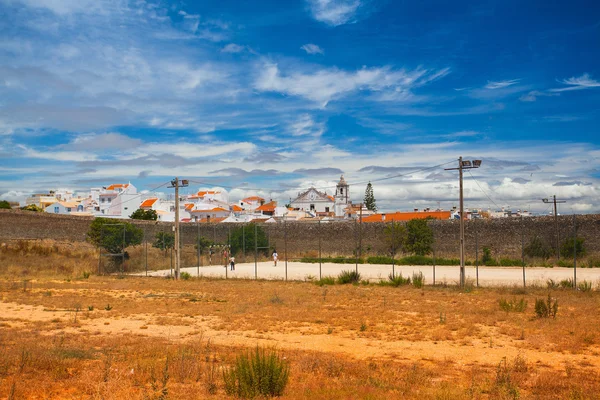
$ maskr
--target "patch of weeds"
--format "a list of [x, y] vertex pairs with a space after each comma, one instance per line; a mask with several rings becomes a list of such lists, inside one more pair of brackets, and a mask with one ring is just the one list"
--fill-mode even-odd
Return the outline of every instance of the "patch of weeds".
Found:
[[445, 324], [446, 322], [446, 312], [440, 312], [439, 319], [440, 324]]
[[223, 378], [225, 386], [225, 390], [228, 395], [243, 398], [268, 397], [281, 396], [288, 382], [290, 368], [287, 360], [271, 350], [267, 351], [257, 347], [254, 351], [240, 354], [232, 367], [223, 370]]
[[548, 290], [549, 289], [555, 289], [559, 287], [559, 284], [552, 279], [548, 279], [546, 282]]
[[591, 282], [584, 280], [584, 281], [579, 283], [577, 287], [579, 291], [586, 292], [590, 292], [592, 289], [592, 282]]
[[518, 302], [516, 299], [508, 300], [504, 299], [500, 299], [499, 302], [500, 307], [503, 311], [510, 312], [523, 312], [526, 310], [528, 302], [523, 298], [521, 298]]
[[333, 328], [329, 327], [327, 331], [327, 334], [332, 334], [333, 332]]
[[109, 304], [107, 304], [104, 309], [107, 311], [113, 310], [112, 309], [113, 307]]
[[361, 274], [356, 271], [345, 271], [347, 270], [343, 271], [339, 274], [337, 279], [337, 283], [342, 284], [350, 284], [359, 283], [361, 279]]
[[94, 310], [94, 306], [93, 305], [89, 305], [91, 306], [88, 306], [88, 311], [93, 311]]
[[511, 370], [507, 362], [506, 357], [504, 357], [497, 367], [496, 372], [496, 377], [494, 387], [494, 392], [496, 392], [499, 398], [509, 398], [516, 399], [520, 398], [520, 393], [518, 387], [512, 378]]
[[83, 279], [87, 279], [90, 277], [91, 273], [88, 271], [84, 271], [82, 274]]
[[361, 322], [360, 331], [362, 332], [366, 331], [367, 327], [367, 325], [363, 322], [362, 324]]
[[189, 280], [191, 278], [191, 274], [190, 274], [187, 272], [181, 272], [180, 277], [183, 280]]
[[412, 276], [412, 283], [415, 288], [421, 288], [424, 286], [425, 282], [425, 278], [422, 272], [417, 272], [419, 273], [413, 273]]
[[536, 299], [535, 306], [535, 313], [538, 318], [546, 318], [550, 317], [555, 318], [558, 310], [558, 299], [552, 299], [549, 293], [546, 302], [542, 299]]
[[573, 288], [573, 280], [570, 278], [562, 280], [559, 283], [559, 287], [563, 289]]
[[277, 293], [275, 293], [271, 296], [270, 301], [273, 304], [283, 304], [283, 299], [280, 298]]
[[52, 292], [50, 290], [46, 290], [48, 291], [43, 292], [43, 296], [47, 297], [51, 297], [52, 296]]
[[391, 273], [388, 277], [388, 281], [381, 281], [380, 284], [383, 285], [387, 285], [395, 287], [398, 287], [402, 285], [407, 285], [411, 282], [409, 277], [404, 278], [401, 272], [400, 274], [393, 276]]
[[315, 284], [319, 286], [330, 285], [334, 285], [335, 283], [335, 277], [330, 276], [326, 276], [314, 282], [316, 283]]

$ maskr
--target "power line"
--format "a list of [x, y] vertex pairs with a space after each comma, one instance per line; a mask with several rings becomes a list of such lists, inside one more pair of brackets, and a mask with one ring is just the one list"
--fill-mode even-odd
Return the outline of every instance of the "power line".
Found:
[[491, 199], [489, 195], [485, 192], [477, 180], [472, 174], [470, 170], [468, 170], [469, 173], [471, 177], [476, 183], [477, 185], [484, 194], [497, 208], [501, 209], [501, 207]]
[[[430, 167], [423, 168], [405, 173], [391, 176], [368, 180], [366, 181], [349, 183], [348, 185], [359, 185], [366, 184], [370, 182], [378, 182], [407, 176], [413, 174], [430, 170], [455, 162], [456, 161], [451, 161], [444, 163], [440, 164]], [[214, 183], [189, 179], [189, 181], [199, 184], [206, 185], [218, 186], [222, 187], [226, 189], [236, 189], [238, 188], [246, 190], [269, 190], [275, 192], [283, 192], [292, 188], [283, 189], [279, 188], [267, 188], [263, 187], [259, 188], [236, 186], [218, 185]], [[329, 189], [333, 189], [338, 186], [325, 186], [323, 187], [314, 187], [314, 189], [320, 190]]]
[[[121, 205], [125, 204], [129, 202], [137, 199], [149, 193], [141, 193], [136, 196], [129, 199], [121, 202]], [[148, 191], [151, 193], [155, 193], [157, 189], [159, 189], [164, 186], [165, 186], [171, 182], [166, 182]]]

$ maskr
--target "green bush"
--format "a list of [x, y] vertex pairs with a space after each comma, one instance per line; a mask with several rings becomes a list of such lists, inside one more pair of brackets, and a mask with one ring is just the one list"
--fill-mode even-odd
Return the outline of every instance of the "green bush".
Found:
[[237, 357], [234, 365], [230, 368], [223, 370], [223, 377], [225, 385], [225, 390], [228, 395], [243, 398], [267, 397], [282, 396], [289, 379], [289, 363], [273, 351], [266, 351], [257, 347], [255, 351], [241, 354]]
[[484, 246], [482, 250], [483, 250], [482, 263], [486, 265], [491, 262], [494, 261], [491, 255], [491, 251], [490, 247]]
[[393, 261], [397, 265], [398, 264], [398, 260], [392, 260], [392, 258], [387, 256], [372, 256], [367, 258], [367, 260], [366, 260], [368, 264], [392, 264]]
[[555, 318], [558, 310], [558, 302], [555, 298], [553, 301], [549, 293], [546, 302], [542, 299], [536, 299], [535, 304], [535, 313], [538, 318], [546, 318], [551, 317]]
[[542, 239], [537, 236], [536, 235], [524, 249], [524, 253], [529, 257], [533, 257], [542, 258], [546, 260], [554, 255], [554, 250], [546, 243]]
[[191, 276], [188, 272], [181, 272], [180, 277], [180, 278], [184, 280], [188, 280], [192, 277]]
[[592, 283], [585, 280], [582, 282], [581, 282], [577, 285], [578, 289], [579, 290], [583, 292], [590, 292], [592, 289]]
[[559, 286], [560, 288], [565, 289], [572, 288], [573, 286], [573, 280], [570, 278], [566, 279], [564, 279], [559, 282]]
[[323, 277], [319, 280], [315, 281], [315, 284], [319, 286], [330, 285], [334, 285], [335, 283], [335, 277], [329, 276], [324, 276], [326, 277]]
[[395, 287], [399, 287], [398, 286], [410, 284], [410, 278], [406, 277], [405, 279], [402, 275], [402, 273], [399, 274], [394, 276], [391, 273], [388, 277], [388, 281], [382, 281], [382, 285], [387, 285]]
[[521, 266], [523, 265], [522, 260], [505, 258], [501, 258], [499, 264], [501, 266], [508, 266], [506, 267], [515, 266]]
[[417, 272], [419, 273], [413, 273], [412, 276], [412, 283], [415, 288], [421, 288], [424, 286], [425, 282], [425, 278], [422, 272]]
[[561, 247], [561, 256], [572, 258], [574, 257], [574, 250], [576, 247], [576, 254], [578, 258], [586, 254], [585, 243], [585, 238], [576, 237], [575, 240], [571, 237], [572, 238], [566, 238], [563, 243]]
[[519, 301], [513, 300], [500, 299], [499, 302], [500, 307], [503, 311], [510, 312], [524, 312], [527, 307], [527, 301], [523, 298], [522, 297]]
[[557, 283], [552, 279], [548, 279], [546, 283], [547, 283], [547, 288], [550, 289], [554, 289], [559, 287], [559, 284]]
[[343, 271], [338, 275], [337, 282], [337, 283], [342, 284], [359, 283], [361, 279], [360, 273], [359, 273], [355, 271]]
[[432, 252], [432, 246], [434, 241], [432, 228], [428, 224], [428, 219], [412, 219], [406, 223], [406, 236], [403, 245], [404, 251], [418, 255], [424, 256]]
[[89, 271], [85, 271], [82, 273], [82, 277], [85, 279], [88, 279], [90, 277], [91, 273]]

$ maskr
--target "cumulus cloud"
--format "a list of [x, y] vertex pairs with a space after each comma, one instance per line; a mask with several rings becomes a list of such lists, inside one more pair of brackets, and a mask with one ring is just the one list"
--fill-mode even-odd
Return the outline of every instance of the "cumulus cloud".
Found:
[[301, 45], [301, 49], [305, 51], [308, 54], [324, 54], [324, 52], [322, 48], [315, 44], [306, 44], [302, 46]]
[[309, 7], [313, 18], [330, 26], [337, 26], [349, 23], [354, 22], [356, 14], [362, 3], [358, 0], [308, 0]]

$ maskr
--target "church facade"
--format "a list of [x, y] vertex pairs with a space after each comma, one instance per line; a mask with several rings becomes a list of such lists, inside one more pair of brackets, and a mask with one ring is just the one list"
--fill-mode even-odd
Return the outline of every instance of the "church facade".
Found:
[[325, 213], [339, 217], [344, 217], [346, 208], [350, 202], [349, 186], [342, 175], [336, 187], [336, 191], [334, 196], [328, 194], [320, 191], [313, 187], [303, 192], [299, 193], [297, 198], [290, 202], [290, 207], [296, 210], [308, 211], [314, 214]]

